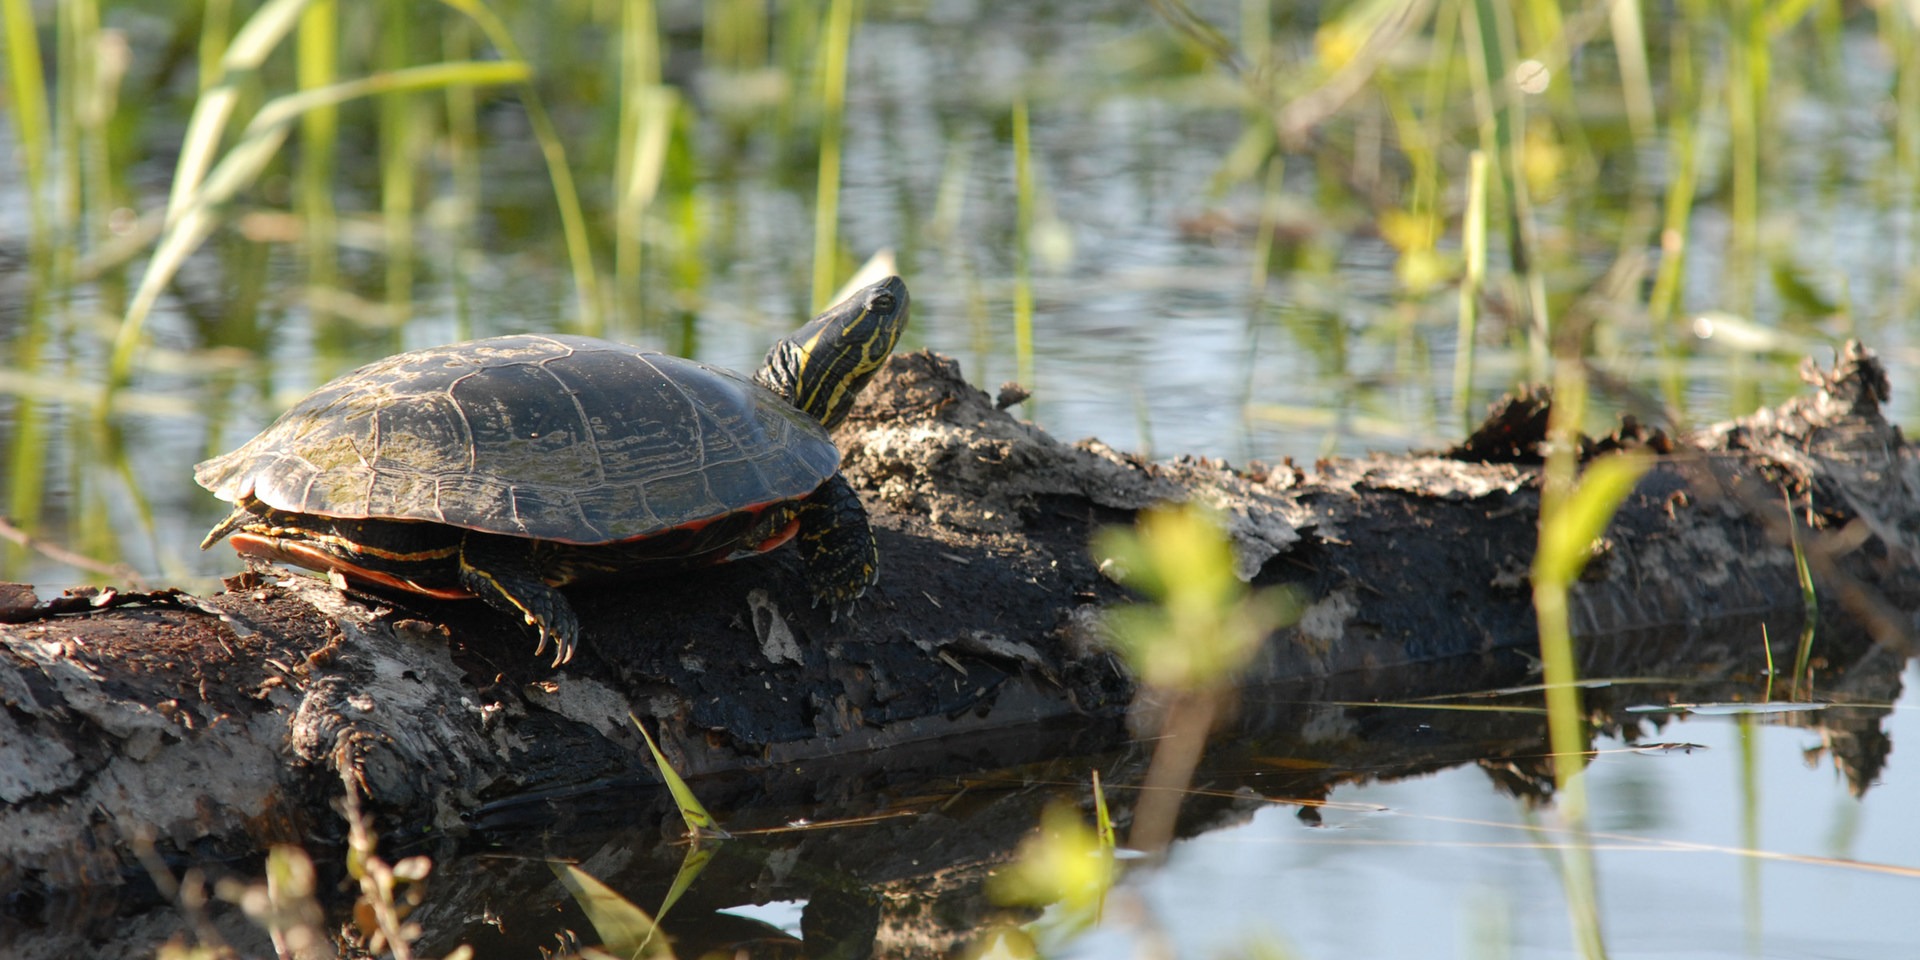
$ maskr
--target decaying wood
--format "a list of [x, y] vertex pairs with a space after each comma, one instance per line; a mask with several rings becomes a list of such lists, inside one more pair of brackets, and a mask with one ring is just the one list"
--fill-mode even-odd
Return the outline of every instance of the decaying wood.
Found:
[[[811, 610], [791, 551], [675, 577], [572, 590], [589, 643], [560, 671], [534, 659], [528, 634], [480, 605], [343, 595], [319, 580], [273, 572], [236, 577], [225, 594], [78, 613], [13, 600], [0, 631], [0, 889], [60, 890], [137, 878], [136, 837], [174, 861], [210, 861], [338, 832], [329, 802], [348, 782], [388, 821], [451, 836], [519, 804], [550, 801], [613, 780], [654, 778], [629, 713], [650, 726], [681, 773], [716, 784], [753, 771], [842, 770], [879, 750], [891, 758], [931, 745], [957, 751], [1054, 720], [1115, 734], [1136, 688], [1098, 639], [1097, 611], [1125, 598], [1087, 556], [1090, 532], [1158, 501], [1196, 499], [1218, 507], [1234, 533], [1242, 573], [1260, 583], [1297, 583], [1312, 600], [1300, 623], [1269, 638], [1249, 683], [1318, 681], [1449, 658], [1527, 649], [1534, 633], [1526, 575], [1535, 533], [1537, 471], [1523, 459], [1538, 437], [1507, 436], [1501, 463], [1423, 455], [1237, 469], [1209, 460], [1145, 463], [1091, 441], [1069, 446], [1002, 412], [941, 356], [897, 356], [839, 432], [848, 474], [872, 510], [885, 566], [882, 583], [849, 619]], [[1920, 537], [1915, 456], [1879, 411], [1887, 379], [1870, 353], [1850, 346], [1832, 372], [1809, 376], [1815, 392], [1754, 417], [1655, 445], [1633, 430], [1610, 441], [1670, 450], [1622, 508], [1576, 594], [1579, 628], [1591, 646], [1611, 635], [1792, 610], [1801, 604], [1788, 533], [1795, 521], [1823, 586], [1860, 614], [1883, 647], [1904, 653]]]

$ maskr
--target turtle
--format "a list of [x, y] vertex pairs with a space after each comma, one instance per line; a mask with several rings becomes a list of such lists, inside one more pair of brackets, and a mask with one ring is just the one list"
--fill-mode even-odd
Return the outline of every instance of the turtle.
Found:
[[696, 361], [591, 337], [559, 334], [508, 335], [409, 351], [361, 367], [317, 388], [244, 445], [195, 466], [195, 481], [235, 507], [203, 540], [203, 550], [226, 538], [242, 556], [340, 574], [352, 584], [451, 599], [475, 597], [537, 630], [536, 658], [553, 642], [556, 667], [572, 659], [580, 643], [579, 619], [559, 587], [586, 579], [632, 576], [722, 562], [796, 541], [813, 601], [836, 619], [875, 582], [880, 558], [865, 508], [839, 468], [841, 455], [829, 434], [892, 351], [908, 319], [910, 300], [903, 280], [892, 276], [862, 288], [773, 345], [751, 377]]

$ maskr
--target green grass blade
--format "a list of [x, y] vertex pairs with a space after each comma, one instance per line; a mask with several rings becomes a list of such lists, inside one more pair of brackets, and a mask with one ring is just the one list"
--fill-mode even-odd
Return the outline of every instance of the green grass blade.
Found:
[[[398, 90], [385, 92], [380, 98], [377, 109], [381, 218], [385, 259], [386, 308], [401, 319], [412, 313], [417, 136], [423, 130], [415, 111], [415, 96]], [[410, 23], [413, 14], [411, 0], [385, 0], [384, 20], [377, 58], [383, 71], [394, 72], [405, 69], [411, 48]]]
[[[334, 289], [337, 279], [337, 218], [333, 195], [338, 135], [338, 110], [330, 107], [317, 107], [302, 116], [298, 170], [298, 211], [305, 226], [303, 240], [307, 252], [308, 288], [315, 291]], [[303, 91], [323, 88], [336, 83], [339, 52], [339, 12], [337, 0], [315, 0], [303, 11], [296, 42], [297, 87]], [[326, 314], [327, 308], [316, 301], [312, 307], [315, 317]]]
[[[1595, 461], [1575, 484], [1576, 439], [1585, 408], [1587, 390], [1584, 369], [1579, 361], [1565, 358], [1556, 364], [1549, 436], [1552, 446], [1542, 480], [1539, 544], [1531, 573], [1545, 686], [1549, 738], [1554, 764], [1556, 799], [1570, 828], [1577, 834], [1586, 830], [1585, 758], [1586, 741], [1570, 626], [1569, 588], [1589, 558], [1592, 545], [1650, 462], [1644, 455], [1618, 454]], [[1596, 879], [1591, 852], [1584, 843], [1574, 842], [1563, 849], [1562, 875], [1577, 945], [1586, 960], [1607, 956], [1597, 905]]]
[[1468, 197], [1462, 230], [1462, 248], [1465, 259], [1465, 267], [1458, 293], [1458, 314], [1453, 388], [1455, 412], [1463, 432], [1472, 429], [1472, 386], [1475, 363], [1475, 347], [1478, 334], [1478, 305], [1486, 274], [1487, 234], [1486, 229], [1488, 169], [1486, 152], [1479, 150], [1470, 152]]
[[45, 242], [48, 230], [45, 182], [51, 147], [46, 90], [43, 79], [43, 63], [30, 0], [5, 0], [0, 12], [3, 17], [10, 113], [14, 118], [24, 162], [27, 197], [33, 232], [37, 245]]
[[291, 125], [308, 111], [384, 92], [443, 88], [457, 84], [486, 85], [522, 82], [531, 74], [525, 64], [510, 61], [430, 64], [335, 84], [323, 88], [282, 96], [262, 106], [238, 141], [187, 200], [163, 236], [119, 327], [110, 366], [109, 392], [127, 383], [145, 319], [180, 266], [211, 233], [217, 223], [216, 208], [255, 182], [289, 135]]
[[1110, 857], [1117, 847], [1116, 833], [1102, 785], [1098, 769], [1091, 773], [1091, 786], [1095, 807], [1095, 826], [1101, 850]]
[[812, 298], [815, 311], [830, 305], [826, 298], [834, 287], [838, 269], [838, 207], [847, 64], [853, 26], [853, 0], [831, 0], [826, 31], [822, 37], [822, 79], [819, 165], [815, 212], [815, 239], [813, 255]]
[[630, 714], [630, 719], [642, 735], [655, 762], [689, 829], [689, 834], [695, 837], [708, 836], [727, 837], [728, 835], [702, 805], [682, 778], [675, 772], [659, 749], [650, 734], [637, 718]]
[[660, 42], [656, 8], [652, 0], [634, 0], [621, 5], [618, 56], [620, 96], [612, 190], [616, 200], [613, 222], [615, 241], [615, 296], [620, 306], [615, 314], [638, 320], [643, 319], [645, 286], [642, 280], [646, 214], [664, 176], [666, 150], [677, 103], [677, 92], [659, 82]]
[[1024, 95], [1015, 98], [1012, 112], [1014, 167], [1017, 194], [1016, 215], [1014, 305], [1016, 376], [1019, 383], [1030, 391], [1035, 389], [1033, 325], [1033, 299], [1031, 265], [1031, 244], [1035, 206], [1034, 187], [1030, 158], [1031, 152], [1028, 108]]
[[549, 860], [548, 865], [591, 922], [605, 951], [616, 956], [635, 960], [673, 957], [665, 938], [655, 938], [657, 923], [638, 907], [575, 865]]
[[196, 52], [198, 60], [197, 93], [202, 96], [219, 83], [223, 75], [222, 63], [229, 45], [233, 0], [203, 0], [201, 7], [201, 20]]
[[[482, 210], [480, 165], [479, 104], [472, 84], [454, 84], [446, 90], [447, 137], [451, 186], [456, 214], [454, 233], [459, 239], [451, 251], [451, 261], [445, 268], [450, 284], [457, 340], [473, 337], [470, 265], [478, 259], [480, 242], [473, 224]], [[461, 61], [470, 57], [476, 28], [470, 21], [460, 20], [449, 24], [443, 35], [443, 57]]]
[[1761, 625], [1761, 631], [1766, 677], [1766, 684], [1761, 702], [1769, 704], [1772, 700], [1771, 693], [1774, 679], [1776, 675], [1776, 669], [1771, 647], [1770, 634], [1767, 626], [1763, 621]]
[[[586, 221], [564, 145], [530, 76], [518, 84], [523, 107], [546, 164], [561, 218], [575, 284], [581, 329], [593, 335], [603, 330], [602, 306]], [[516, 42], [499, 17], [481, 0], [440, 0], [446, 5], [470, 17], [490, 42], [510, 61], [525, 62]]]
[[1804, 677], [1807, 683], [1807, 695], [1811, 696], [1812, 681], [1809, 672], [1812, 646], [1819, 619], [1817, 598], [1806, 553], [1798, 532], [1798, 523], [1794, 520], [1790, 501], [1788, 515], [1796, 573], [1802, 594], [1804, 611], [1802, 630], [1796, 648], [1791, 697], [1796, 700], [1801, 698], [1801, 682]]
[[268, 0], [243, 26], [223, 53], [217, 78], [197, 101], [183, 140], [170, 195], [167, 220], [170, 225], [179, 218], [210, 169], [240, 95], [239, 82], [254, 71], [299, 22], [309, 0]]
[[672, 908], [714, 858], [714, 850], [696, 843], [689, 847], [676, 874], [655, 915], [656, 922], [664, 920]]
[[1576, 488], [1542, 522], [1539, 548], [1533, 567], [1534, 580], [1563, 588], [1572, 585], [1589, 559], [1591, 545], [1605, 530], [1617, 508], [1651, 464], [1649, 457], [1631, 454], [1619, 454], [1596, 459], [1582, 474]]
[[1621, 81], [1621, 94], [1635, 141], [1643, 144], [1653, 141], [1656, 135], [1656, 116], [1647, 55], [1641, 7], [1638, 2], [1618, 2], [1611, 5], [1609, 12], [1610, 25]]

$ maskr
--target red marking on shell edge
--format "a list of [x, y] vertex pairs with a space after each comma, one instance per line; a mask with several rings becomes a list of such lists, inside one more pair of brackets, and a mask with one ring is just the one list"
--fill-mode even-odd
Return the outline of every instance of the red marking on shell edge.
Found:
[[754, 547], [749, 548], [750, 553], [763, 553], [779, 547], [796, 535], [800, 527], [800, 520], [796, 517], [781, 530]]
[[240, 555], [298, 566], [317, 571], [336, 571], [350, 578], [357, 578], [371, 584], [441, 599], [456, 600], [473, 598], [474, 594], [458, 588], [430, 588], [387, 573], [358, 566], [325, 551], [305, 544], [247, 533], [236, 533], [228, 539]]

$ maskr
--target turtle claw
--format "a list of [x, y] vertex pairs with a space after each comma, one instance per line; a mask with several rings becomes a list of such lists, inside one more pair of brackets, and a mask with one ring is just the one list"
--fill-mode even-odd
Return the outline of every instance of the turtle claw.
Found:
[[470, 535], [463, 545], [460, 560], [460, 583], [471, 593], [503, 612], [514, 613], [539, 634], [534, 656], [541, 659], [550, 639], [556, 647], [552, 667], [557, 668], [571, 659], [576, 651], [580, 628], [577, 617], [566, 599], [533, 571], [524, 543], [503, 539]]
[[570, 661], [578, 648], [574, 638], [577, 634], [577, 623], [551, 624], [528, 616], [528, 622], [537, 629], [538, 639], [534, 653], [535, 658], [541, 658], [548, 644], [550, 638], [553, 643], [555, 653], [550, 667], [557, 669]]
[[867, 586], [863, 584], [856, 590], [852, 591], [829, 589], [815, 591], [812, 609], [819, 609], [824, 602], [827, 608], [830, 623], [836, 623], [840, 617], [845, 616], [850, 619], [858, 601], [867, 591]]
[[576, 644], [572, 642], [564, 635], [529, 617], [529, 623], [537, 628], [538, 638], [533, 656], [537, 659], [542, 657], [551, 638], [555, 651], [551, 666], [556, 669], [571, 660], [576, 650]]

